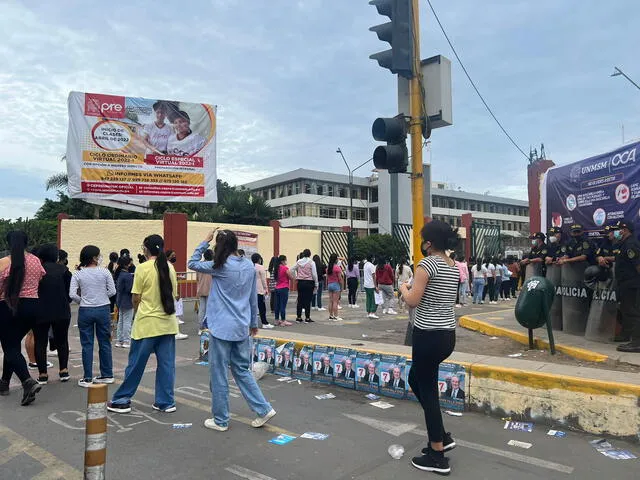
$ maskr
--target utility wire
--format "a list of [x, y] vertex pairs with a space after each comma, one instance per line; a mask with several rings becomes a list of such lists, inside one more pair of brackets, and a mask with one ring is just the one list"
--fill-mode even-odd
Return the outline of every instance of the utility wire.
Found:
[[432, 12], [450, 47], [469, 81], [489, 113], [509, 140], [514, 146], [529, 161], [529, 157], [518, 145], [506, 130], [487, 103], [472, 79], [444, 28], [430, 0], [427, 1]]

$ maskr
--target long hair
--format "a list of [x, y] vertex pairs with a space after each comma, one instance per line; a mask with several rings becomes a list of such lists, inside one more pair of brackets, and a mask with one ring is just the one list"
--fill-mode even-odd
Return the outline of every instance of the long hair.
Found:
[[165, 314], [170, 315], [175, 313], [175, 307], [172, 280], [170, 274], [169, 266], [166, 255], [164, 251], [164, 239], [160, 236], [156, 234], [148, 236], [144, 239], [143, 244], [152, 256], [157, 257], [155, 262], [159, 280], [161, 301]]
[[275, 281], [278, 281], [279, 271], [282, 262], [286, 261], [286, 257], [285, 255], [281, 255], [278, 257], [274, 257], [273, 267], [273, 271], [272, 275]]
[[351, 272], [353, 271], [353, 268], [355, 263], [355, 259], [354, 257], [350, 257], [348, 263], [348, 271]]
[[261, 265], [263, 264], [263, 260], [259, 253], [253, 253], [251, 257], [252, 263]]
[[480, 257], [478, 257], [476, 263], [476, 270], [479, 272], [483, 271], [482, 270], [483, 265], [482, 262], [482, 258]]
[[100, 249], [96, 246], [92, 245], [88, 245], [83, 247], [80, 253], [80, 261], [79, 266], [80, 268], [89, 266], [96, 263], [93, 259], [100, 256]]
[[336, 253], [332, 253], [329, 258], [329, 263], [327, 269], [328, 276], [329, 275], [333, 274], [333, 270], [335, 265], [336, 265], [338, 258], [337, 254]]
[[407, 261], [405, 257], [401, 257], [399, 263], [397, 264], [396, 271], [398, 276], [401, 275], [404, 270], [404, 267]]
[[274, 274], [274, 271], [278, 269], [273, 268], [278, 261], [278, 257], [277, 256], [273, 256], [270, 260], [268, 267], [268, 271], [271, 277], [272, 276], [273, 278]]
[[317, 274], [320, 278], [322, 270], [322, 261], [319, 255], [315, 254], [312, 259], [314, 262], [316, 266], [316, 270]]
[[383, 270], [385, 266], [388, 262], [386, 258], [380, 258], [376, 266], [376, 269], [381, 271], [382, 270]]
[[7, 233], [6, 237], [6, 241], [10, 249], [11, 264], [8, 278], [5, 284], [5, 289], [4, 294], [10, 308], [15, 314], [19, 301], [19, 295], [23, 285], [25, 277], [25, 251], [28, 242], [28, 238], [25, 232], [21, 231], [12, 231]]
[[238, 239], [234, 232], [230, 230], [221, 230], [216, 237], [216, 243], [214, 249], [214, 263], [213, 268], [216, 269], [221, 268], [226, 262], [229, 256], [237, 252], [238, 248]]

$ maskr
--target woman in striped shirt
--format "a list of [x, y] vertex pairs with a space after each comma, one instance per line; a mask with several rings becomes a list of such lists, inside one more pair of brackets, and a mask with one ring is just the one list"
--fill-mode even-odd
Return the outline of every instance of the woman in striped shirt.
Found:
[[412, 463], [416, 468], [441, 474], [450, 474], [448, 459], [444, 457], [444, 451], [453, 449], [456, 445], [450, 434], [445, 431], [440, 410], [438, 390], [438, 373], [440, 363], [450, 356], [455, 346], [455, 334], [456, 322], [454, 310], [459, 281], [459, 271], [455, 263], [444, 251], [456, 249], [459, 237], [456, 230], [452, 229], [449, 224], [441, 221], [433, 221], [423, 226], [421, 251], [426, 258], [420, 260], [411, 286], [405, 284], [400, 287], [400, 292], [410, 307], [416, 307], [413, 335], [412, 356], [412, 366], [408, 380], [412, 390], [422, 405], [425, 415], [429, 440], [429, 444], [422, 452], [424, 456], [412, 458]]

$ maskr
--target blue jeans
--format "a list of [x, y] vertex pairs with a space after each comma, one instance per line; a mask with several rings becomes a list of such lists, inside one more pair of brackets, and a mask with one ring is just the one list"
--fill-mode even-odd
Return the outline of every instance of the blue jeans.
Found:
[[475, 279], [473, 282], [473, 303], [475, 304], [479, 303], [482, 299], [483, 292], [485, 284], [485, 283], [484, 279]]
[[157, 364], [155, 384], [155, 405], [162, 409], [175, 405], [174, 395], [175, 379], [175, 335], [162, 335], [161, 336], [146, 338], [138, 340], [132, 339], [124, 380], [122, 384], [113, 396], [112, 400], [113, 404], [129, 404], [137, 389], [142, 379], [147, 362], [152, 352], [155, 353]]
[[117, 341], [120, 343], [130, 343], [131, 339], [131, 331], [134, 313], [133, 307], [132, 309], [118, 309], [119, 315], [117, 330]]
[[315, 293], [312, 297], [312, 307], [322, 308], [322, 294], [324, 285], [324, 281], [319, 281], [316, 294]]
[[286, 308], [288, 300], [289, 294], [289, 288], [280, 288], [276, 290], [275, 313], [275, 319], [278, 320], [280, 319], [284, 321], [286, 318]]
[[215, 423], [221, 426], [227, 426], [229, 421], [229, 402], [228, 369], [229, 365], [235, 382], [249, 406], [258, 416], [263, 417], [272, 409], [271, 404], [264, 397], [250, 369], [252, 338], [248, 337], [241, 341], [230, 341], [222, 340], [210, 335], [209, 353], [210, 376], [212, 392], [212, 412]]
[[97, 338], [99, 350], [100, 370], [101, 377], [113, 377], [112, 355], [111, 344], [111, 334], [110, 305], [96, 307], [80, 307], [78, 315], [78, 325], [82, 350], [82, 360], [85, 380], [93, 377], [93, 363], [94, 333]]

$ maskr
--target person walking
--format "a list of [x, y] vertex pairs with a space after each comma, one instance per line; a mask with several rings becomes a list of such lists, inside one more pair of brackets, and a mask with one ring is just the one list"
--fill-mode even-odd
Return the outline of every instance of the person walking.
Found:
[[376, 270], [376, 287], [382, 292], [384, 300], [383, 309], [383, 314], [397, 315], [397, 312], [393, 309], [394, 291], [393, 285], [395, 280], [393, 268], [389, 265], [388, 261], [385, 259], [378, 263]]
[[[72, 300], [80, 305], [78, 313], [78, 325], [82, 350], [83, 378], [79, 380], [78, 385], [85, 388], [89, 387], [93, 383], [114, 383], [112, 362], [110, 298], [116, 296], [116, 290], [111, 272], [104, 267], [100, 267], [102, 260], [99, 247], [88, 245], [81, 250], [79, 270], [72, 275], [70, 286], [69, 295]], [[93, 360], [94, 336], [97, 337], [100, 363], [100, 375], [93, 379]]]
[[359, 284], [360, 270], [355, 258], [351, 257], [349, 260], [346, 273], [346, 279], [348, 291], [348, 300], [350, 308], [360, 308], [357, 304], [357, 292]]
[[329, 261], [327, 269], [327, 289], [329, 293], [329, 319], [333, 321], [340, 321], [343, 319], [338, 316], [338, 304], [343, 282], [343, 273], [342, 269], [338, 264], [338, 258], [337, 254], [333, 253], [329, 256]]
[[38, 250], [38, 256], [46, 273], [40, 282], [38, 291], [39, 301], [38, 315], [33, 329], [35, 340], [35, 354], [39, 372], [38, 383], [42, 385], [47, 384], [48, 380], [47, 365], [47, 347], [49, 343], [49, 334], [51, 329], [59, 361], [59, 377], [62, 382], [67, 382], [70, 378], [68, 367], [69, 348], [68, 339], [68, 333], [71, 317], [69, 290], [72, 276], [68, 268], [58, 262], [59, 255], [57, 246], [53, 244], [44, 244]]
[[[256, 273], [255, 267], [249, 261], [238, 254], [238, 241], [236, 235], [230, 230], [215, 231], [210, 233], [196, 249], [189, 263], [189, 269], [213, 276], [212, 290], [209, 296], [209, 311], [215, 311], [216, 315], [211, 320], [209, 338], [209, 353], [210, 381], [212, 396], [212, 418], [205, 419], [204, 426], [210, 429], [223, 432], [229, 429], [229, 395], [228, 372], [229, 366], [235, 382], [249, 406], [258, 416], [250, 424], [256, 428], [261, 427], [277, 414], [264, 397], [250, 369], [251, 361], [252, 339], [258, 332], [257, 319], [258, 315]], [[202, 252], [207, 248], [215, 236], [214, 260], [210, 262], [200, 262]], [[282, 276], [288, 278], [285, 271]]]
[[311, 323], [315, 322], [310, 317], [312, 298], [318, 286], [318, 277], [316, 264], [311, 258], [311, 253], [309, 249], [305, 249], [300, 255], [299, 259], [293, 267], [289, 271], [289, 277], [297, 279], [298, 299], [296, 310], [296, 321], [302, 324], [302, 310], [305, 310], [305, 323]]
[[[124, 380], [107, 405], [108, 410], [115, 413], [129, 413], [131, 409], [131, 401], [141, 381], [150, 355], [154, 353], [156, 357], [155, 399], [152, 408], [157, 411], [171, 413], [176, 411], [174, 395], [175, 381], [175, 357], [176, 335], [178, 328], [174, 301], [178, 294], [177, 277], [174, 267], [167, 260], [164, 250], [164, 239], [159, 235], [155, 234], [144, 238], [143, 249], [146, 261], [136, 269], [132, 290], [135, 319], [131, 335], [131, 345]], [[199, 253], [198, 260], [202, 257], [204, 250]]]
[[326, 273], [327, 267], [321, 259], [319, 255], [314, 255], [312, 258], [316, 266], [316, 270], [318, 277], [318, 284], [317, 289], [312, 298], [312, 309], [320, 311], [324, 311], [327, 309], [322, 307], [322, 295], [326, 281]]
[[132, 290], [134, 278], [134, 274], [130, 272], [132, 261], [129, 256], [124, 256], [119, 259], [118, 264], [119, 272], [116, 283], [116, 304], [118, 308], [118, 321], [116, 334], [117, 340], [114, 347], [123, 348], [130, 348], [131, 340], [131, 331], [134, 313], [132, 294]]
[[376, 315], [377, 305], [375, 301], [376, 283], [376, 268], [372, 261], [373, 261], [373, 255], [369, 254], [366, 258], [363, 268], [363, 284], [366, 295], [366, 307], [368, 319], [376, 319], [380, 318]]
[[3, 351], [3, 370], [0, 382], [0, 395], [4, 396], [9, 395], [9, 387], [11, 378], [14, 372], [21, 382], [23, 387], [22, 406], [32, 404], [41, 387], [29, 374], [27, 364], [21, 351], [21, 342], [24, 337], [34, 326], [38, 315], [39, 307], [38, 291], [40, 281], [46, 273], [39, 259], [26, 251], [29, 237], [22, 231], [9, 231], [6, 236], [6, 241], [10, 251], [10, 255], [0, 259], [0, 341]]
[[458, 300], [456, 306], [462, 307], [466, 306], [469, 288], [469, 272], [468, 265], [464, 257], [461, 257], [461, 261], [456, 261], [456, 265], [460, 273], [459, 291]]
[[459, 238], [457, 232], [444, 222], [436, 220], [424, 225], [421, 232], [422, 242], [421, 249], [426, 257], [420, 261], [416, 268], [414, 281], [410, 288], [406, 283], [401, 288], [401, 293], [410, 307], [416, 307], [412, 347], [412, 365], [408, 380], [412, 390], [423, 408], [428, 432], [428, 446], [422, 450], [423, 455], [412, 459], [412, 465], [421, 470], [448, 475], [451, 470], [448, 459], [444, 456], [444, 452], [453, 449], [456, 444], [450, 433], [445, 431], [439, 401], [438, 378], [440, 364], [452, 354], [455, 346], [456, 336], [455, 332], [456, 322], [454, 307], [459, 285], [460, 273], [454, 262], [446, 255], [445, 251], [456, 248]]
[[[211, 289], [212, 276], [197, 272], [196, 274], [198, 305], [198, 313], [199, 329], [200, 331], [204, 329], [207, 315], [207, 310], [206, 310], [209, 293]], [[207, 249], [203, 255], [204, 261], [213, 261], [213, 252], [211, 249]]]
[[[252, 262], [253, 262], [256, 274], [256, 286], [258, 310], [261, 321], [262, 328], [267, 329], [272, 329], [275, 327], [267, 321], [266, 310], [265, 297], [269, 293], [266, 275], [266, 270], [263, 265], [263, 259], [258, 253], [254, 253], [251, 258]], [[210, 277], [209, 285], [211, 283], [212, 275], [198, 272], [198, 275]], [[213, 257], [209, 260], [207, 260], [205, 254], [205, 261], [213, 261]]]
[[276, 287], [275, 316], [276, 326], [292, 326], [291, 322], [286, 321], [286, 310], [289, 294], [289, 279], [287, 263], [287, 257], [281, 254], [274, 263], [273, 267], [274, 275], [274, 279], [276, 283]]
[[487, 276], [488, 272], [487, 268], [483, 265], [480, 257], [478, 257], [477, 263], [473, 266], [471, 270], [473, 282], [473, 304], [483, 304], [484, 302], [482, 299], [485, 289]]
[[402, 313], [405, 307], [405, 303], [403, 298], [400, 294], [400, 286], [407, 283], [410, 284], [413, 277], [413, 273], [411, 269], [408, 264], [407, 260], [404, 256], [400, 261], [397, 267], [396, 272], [396, 276], [398, 283], [398, 299], [399, 309]]

